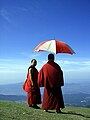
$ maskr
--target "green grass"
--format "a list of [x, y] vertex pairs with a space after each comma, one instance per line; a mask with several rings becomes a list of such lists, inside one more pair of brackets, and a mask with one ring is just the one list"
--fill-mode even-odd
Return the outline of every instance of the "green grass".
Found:
[[6, 101], [0, 101], [0, 120], [90, 120], [90, 108], [86, 108], [72, 107], [66, 107], [61, 111], [64, 113], [60, 114], [58, 114], [54, 111], [56, 110], [50, 110], [49, 112], [45, 112], [41, 109], [36, 109], [28, 107], [28, 105], [27, 104], [23, 104], [14, 102]]

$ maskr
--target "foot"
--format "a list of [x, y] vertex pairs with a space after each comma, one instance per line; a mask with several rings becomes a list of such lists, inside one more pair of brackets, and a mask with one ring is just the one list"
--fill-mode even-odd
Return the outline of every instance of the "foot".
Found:
[[61, 110], [56, 110], [57, 113], [62, 113]]
[[44, 112], [48, 112], [48, 110], [44, 110]]
[[32, 105], [29, 105], [29, 107], [32, 107]]
[[31, 106], [36, 109], [40, 109], [40, 107], [36, 105]]

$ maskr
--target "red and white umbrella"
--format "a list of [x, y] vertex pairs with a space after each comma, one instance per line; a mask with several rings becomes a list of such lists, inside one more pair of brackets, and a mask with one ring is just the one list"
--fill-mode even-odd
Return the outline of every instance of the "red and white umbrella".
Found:
[[61, 41], [57, 40], [46, 40], [48, 41], [41, 42], [34, 50], [34, 52], [45, 51], [51, 52], [57, 54], [57, 53], [61, 53], [74, 54], [75, 53], [73, 49], [67, 44]]

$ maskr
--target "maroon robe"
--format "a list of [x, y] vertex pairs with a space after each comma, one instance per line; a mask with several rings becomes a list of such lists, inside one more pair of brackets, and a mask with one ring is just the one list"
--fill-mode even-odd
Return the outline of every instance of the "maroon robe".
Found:
[[62, 93], [61, 86], [65, 85], [64, 84], [63, 75], [63, 73], [61, 69], [58, 64], [53, 61], [49, 60], [51, 61], [49, 61], [43, 66], [39, 72], [38, 77], [38, 83], [40, 87], [44, 87], [44, 92], [43, 96], [42, 107], [44, 110], [48, 110], [52, 109], [59, 110], [60, 108], [64, 108], [64, 103]]
[[27, 91], [27, 101], [29, 105], [35, 104], [33, 105], [37, 104], [41, 104], [41, 99], [40, 88], [39, 88], [37, 79], [38, 77], [38, 72], [36, 68], [31, 66], [29, 67], [32, 67], [33, 71], [32, 75], [32, 79], [34, 84], [34, 86], [32, 86], [32, 82], [30, 80], [29, 69], [28, 71], [26, 80], [24, 84], [23, 83], [23, 88], [26, 93]]

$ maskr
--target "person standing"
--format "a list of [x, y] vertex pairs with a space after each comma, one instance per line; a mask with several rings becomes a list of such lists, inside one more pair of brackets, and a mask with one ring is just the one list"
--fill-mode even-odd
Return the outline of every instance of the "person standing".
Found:
[[40, 87], [44, 87], [44, 91], [42, 105], [43, 110], [47, 112], [49, 110], [55, 109], [57, 113], [60, 113], [62, 108], [66, 107], [64, 105], [64, 104], [62, 92], [61, 87], [62, 86], [64, 85], [63, 72], [58, 64], [54, 62], [54, 56], [53, 54], [49, 54], [48, 57], [48, 62], [44, 65], [43, 66], [40, 70], [38, 74], [38, 83]]
[[38, 104], [41, 104], [41, 98], [40, 89], [38, 85], [38, 80], [37, 82], [38, 78], [38, 70], [34, 67], [37, 65], [37, 61], [34, 59], [31, 60], [31, 65], [28, 69], [27, 77], [25, 83], [23, 84], [23, 88], [25, 91], [26, 93], [27, 91], [27, 100], [29, 107], [40, 108], [36, 105]]

